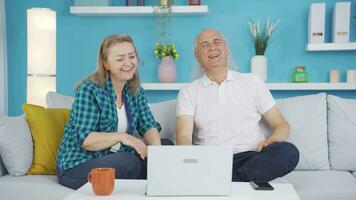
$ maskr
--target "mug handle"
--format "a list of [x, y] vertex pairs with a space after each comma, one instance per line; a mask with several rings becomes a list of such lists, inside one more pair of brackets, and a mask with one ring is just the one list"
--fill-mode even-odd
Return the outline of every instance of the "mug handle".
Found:
[[88, 182], [92, 183], [92, 171], [90, 171], [87, 177]]

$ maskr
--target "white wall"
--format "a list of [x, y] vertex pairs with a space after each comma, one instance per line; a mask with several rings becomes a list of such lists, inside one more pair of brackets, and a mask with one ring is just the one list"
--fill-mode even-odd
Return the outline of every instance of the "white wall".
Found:
[[0, 0], [0, 116], [3, 115], [7, 115], [8, 113], [8, 101], [7, 82], [7, 64], [6, 43], [6, 30], [5, 9], [5, 0]]

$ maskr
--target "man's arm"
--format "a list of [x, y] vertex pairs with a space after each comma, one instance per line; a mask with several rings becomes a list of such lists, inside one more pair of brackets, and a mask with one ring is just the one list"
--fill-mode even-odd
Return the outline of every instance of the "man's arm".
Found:
[[187, 115], [181, 115], [176, 118], [176, 144], [179, 145], [192, 145], [193, 124], [193, 116]]
[[155, 128], [150, 128], [149, 131], [148, 129], [144, 135], [144, 139], [147, 145], [161, 145], [160, 136], [157, 129]]
[[257, 151], [261, 151], [262, 149], [275, 142], [282, 142], [287, 140], [290, 134], [290, 127], [288, 123], [285, 119], [282, 114], [276, 106], [273, 106], [273, 107], [263, 114], [262, 117], [265, 119], [272, 129], [272, 134], [265, 140], [258, 144]]

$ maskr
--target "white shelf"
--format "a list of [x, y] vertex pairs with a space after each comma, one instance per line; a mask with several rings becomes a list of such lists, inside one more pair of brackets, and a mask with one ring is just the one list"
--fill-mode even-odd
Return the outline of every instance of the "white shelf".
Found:
[[307, 44], [306, 47], [306, 51], [334, 51], [351, 50], [356, 50], [356, 43], [321, 43], [317, 44]]
[[[267, 83], [268, 88], [271, 90], [356, 90], [356, 83]], [[169, 90], [173, 91], [176, 90], [180, 90], [183, 86], [187, 84], [188, 83], [143, 83], [142, 85], [145, 90]]]
[[[95, 7], [87, 7], [72, 6], [70, 9], [70, 13], [81, 16], [135, 16], [154, 15], [156, 9], [160, 9], [158, 7], [148, 6], [117, 6]], [[201, 5], [199, 6], [171, 6], [173, 16], [174, 15], [193, 15], [204, 14], [208, 13], [208, 5]]]
[[272, 90], [356, 90], [356, 83], [267, 83], [269, 89]]
[[187, 84], [188, 83], [143, 83], [142, 86], [145, 90], [180, 90], [183, 86]]

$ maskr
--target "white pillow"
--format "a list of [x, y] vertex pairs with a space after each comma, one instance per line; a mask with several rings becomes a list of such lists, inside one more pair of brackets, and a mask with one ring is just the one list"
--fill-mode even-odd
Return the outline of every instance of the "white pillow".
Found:
[[[281, 99], [277, 99], [277, 106], [290, 125], [291, 127], [291, 134], [288, 140], [298, 148], [300, 155], [300, 160], [295, 170], [326, 170], [330, 169], [328, 157], [327, 128], [326, 103], [326, 93], [319, 93], [321, 94], [303, 96]], [[261, 119], [260, 128], [267, 136], [266, 132], [270, 133], [271, 132], [265, 123]]]
[[331, 168], [335, 170], [339, 170], [356, 171], [356, 153], [355, 149], [356, 141], [356, 100], [346, 99], [331, 95], [328, 95], [327, 99], [328, 103], [328, 130], [329, 142], [330, 160]]
[[176, 143], [176, 136], [175, 138], [176, 132], [176, 100], [172, 100], [168, 101], [164, 101], [159, 103], [153, 103], [149, 104], [150, 110], [151, 110], [156, 121], [160, 123], [162, 129], [160, 133], [160, 137], [163, 138], [169, 139], [173, 142]]
[[72, 104], [74, 100], [74, 98], [70, 96], [63, 95], [52, 91], [49, 91], [46, 96], [46, 103], [48, 108], [65, 108], [70, 109], [72, 108]]
[[0, 154], [7, 170], [10, 175], [17, 176], [25, 175], [32, 163], [33, 155], [33, 143], [30, 130], [26, 120], [24, 116], [13, 117], [1, 116], [0, 119]]

